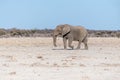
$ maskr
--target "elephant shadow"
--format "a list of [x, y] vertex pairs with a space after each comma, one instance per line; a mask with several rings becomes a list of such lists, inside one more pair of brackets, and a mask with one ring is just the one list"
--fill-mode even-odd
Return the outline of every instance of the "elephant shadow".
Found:
[[85, 49], [76, 49], [78, 48], [74, 49], [66, 49], [60, 48], [58, 49], [51, 49], [54, 50], [87, 50]]
[[51, 49], [54, 50], [75, 50], [73, 49], [64, 49], [61, 48], [57, 49]]

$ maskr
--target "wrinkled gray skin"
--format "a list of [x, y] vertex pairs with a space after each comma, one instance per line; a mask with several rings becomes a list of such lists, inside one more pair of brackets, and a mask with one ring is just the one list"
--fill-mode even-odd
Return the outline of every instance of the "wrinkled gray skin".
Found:
[[67, 39], [68, 41], [68, 46], [73, 49], [75, 47], [73, 46], [72, 45], [72, 41], [78, 41], [78, 44], [77, 49], [80, 49], [80, 44], [83, 42], [85, 46], [85, 49], [88, 49], [87, 41], [87, 37], [88, 33], [86, 29], [84, 27], [80, 26], [73, 26], [66, 24], [62, 24], [64, 25], [58, 25], [53, 32], [53, 43], [55, 47], [57, 46], [56, 43], [56, 39], [58, 35], [61, 35], [63, 38], [64, 49], [67, 49], [67, 45], [66, 47], [67, 43]]

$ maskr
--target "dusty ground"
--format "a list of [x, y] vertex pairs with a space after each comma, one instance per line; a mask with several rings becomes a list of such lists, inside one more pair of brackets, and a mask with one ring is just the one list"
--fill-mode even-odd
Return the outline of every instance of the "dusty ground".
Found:
[[[90, 50], [84, 50], [82, 44], [82, 49], [80, 50], [73, 50], [67, 49], [69, 50], [63, 50], [62, 42], [62, 38], [58, 38], [58, 47], [54, 48], [52, 44], [52, 38], [1, 38], [0, 41], [0, 80], [120, 80], [120, 39], [116, 38], [89, 38], [89, 43], [88, 41], [89, 49]], [[76, 48], [76, 43], [73, 43], [75, 46]]]

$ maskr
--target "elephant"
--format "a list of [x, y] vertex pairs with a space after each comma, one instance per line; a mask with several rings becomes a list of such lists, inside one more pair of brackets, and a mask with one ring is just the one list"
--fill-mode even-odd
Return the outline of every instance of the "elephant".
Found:
[[66, 47], [67, 43], [67, 39], [68, 41], [68, 46], [73, 49], [74, 49], [74, 46], [72, 45], [72, 41], [78, 41], [78, 44], [77, 49], [80, 49], [80, 44], [83, 43], [84, 43], [86, 51], [88, 48], [88, 44], [87, 46], [88, 38], [88, 33], [86, 29], [84, 27], [80, 26], [74, 26], [67, 24], [59, 24], [61, 25], [57, 25], [53, 32], [53, 44], [56, 48], [57, 44], [56, 46], [56, 40], [58, 35], [62, 36], [63, 38], [64, 49], [67, 49], [67, 45]]

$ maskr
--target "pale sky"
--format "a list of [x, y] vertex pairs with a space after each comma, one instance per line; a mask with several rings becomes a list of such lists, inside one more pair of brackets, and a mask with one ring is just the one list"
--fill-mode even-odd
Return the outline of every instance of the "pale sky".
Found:
[[120, 0], [0, 0], [0, 28], [10, 28], [29, 29], [46, 29], [44, 28], [52, 29], [56, 27], [56, 25], [62, 24], [81, 25], [85, 26], [87, 29], [108, 30], [120, 30]]

